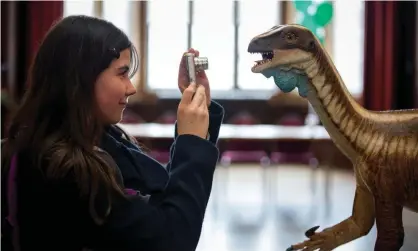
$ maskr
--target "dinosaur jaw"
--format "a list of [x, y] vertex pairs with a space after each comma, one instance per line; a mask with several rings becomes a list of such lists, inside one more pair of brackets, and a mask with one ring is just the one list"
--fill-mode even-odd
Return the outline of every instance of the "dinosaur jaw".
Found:
[[304, 71], [305, 62], [309, 61], [313, 58], [311, 54], [298, 49], [291, 49], [287, 50], [283, 50], [263, 51], [261, 52], [253, 51], [249, 53], [257, 53], [262, 55], [262, 59], [255, 61], [255, 63], [251, 70], [254, 73], [261, 73], [272, 68], [276, 68], [281, 67], [289, 69], [293, 69], [297, 71]]
[[258, 53], [262, 55], [262, 59], [260, 60], [255, 61], [255, 63], [251, 69], [252, 72], [255, 73], [261, 73], [262, 71], [267, 69], [272, 68], [275, 66], [274, 63], [275, 58], [274, 51], [268, 51], [264, 52], [251, 52], [251, 54]]

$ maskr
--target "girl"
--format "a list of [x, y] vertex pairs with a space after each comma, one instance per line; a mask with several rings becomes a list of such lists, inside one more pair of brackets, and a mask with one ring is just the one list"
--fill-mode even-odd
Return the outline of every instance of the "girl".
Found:
[[[136, 92], [130, 80], [138, 67], [138, 56], [134, 47], [125, 34], [111, 23], [95, 18], [84, 16], [71, 16], [63, 19], [51, 29], [40, 46], [29, 74], [29, 88], [11, 123], [9, 134], [2, 147], [2, 250], [80, 250], [84, 249], [101, 250], [191, 251], [196, 249], [199, 239], [206, 208], [211, 190], [213, 176], [218, 158], [217, 139], [224, 112], [220, 105], [210, 100], [209, 81], [203, 72], [198, 77], [198, 83], [188, 84], [185, 63], [181, 60], [178, 81], [182, 96], [178, 109], [174, 144], [171, 148], [171, 160], [166, 167], [144, 154], [131, 138], [116, 126], [128, 102], [128, 98]], [[199, 51], [188, 50], [198, 56]]]

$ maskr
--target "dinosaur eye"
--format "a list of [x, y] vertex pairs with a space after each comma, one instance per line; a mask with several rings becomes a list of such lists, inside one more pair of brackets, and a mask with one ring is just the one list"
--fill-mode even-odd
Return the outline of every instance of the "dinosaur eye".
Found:
[[294, 33], [288, 32], [290, 33], [286, 33], [285, 36], [286, 40], [291, 41], [295, 40], [296, 37]]

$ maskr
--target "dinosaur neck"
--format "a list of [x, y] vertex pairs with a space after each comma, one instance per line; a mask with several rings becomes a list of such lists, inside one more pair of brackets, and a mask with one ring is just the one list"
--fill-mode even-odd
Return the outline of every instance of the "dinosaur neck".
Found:
[[312, 65], [310, 72], [313, 90], [309, 92], [307, 97], [318, 115], [322, 123], [339, 149], [351, 160], [356, 160], [364, 149], [368, 142], [366, 140], [371, 137], [367, 134], [372, 123], [370, 119], [369, 112], [358, 104], [350, 94], [341, 79], [333, 64], [328, 60], [323, 59]]

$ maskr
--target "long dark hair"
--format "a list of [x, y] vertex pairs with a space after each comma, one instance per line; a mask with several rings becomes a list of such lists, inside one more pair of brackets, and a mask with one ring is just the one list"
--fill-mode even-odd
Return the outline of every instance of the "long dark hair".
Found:
[[[93, 204], [99, 188], [105, 187], [110, 199], [110, 194], [116, 193], [123, 195], [122, 189], [117, 183], [115, 170], [108, 163], [98, 156], [94, 148], [99, 142], [103, 132], [103, 126], [95, 114], [94, 84], [99, 74], [107, 68], [113, 60], [119, 57], [121, 51], [129, 48], [131, 52], [131, 58], [130, 77], [138, 70], [138, 54], [126, 34], [111, 23], [97, 18], [85, 16], [69, 16], [56, 23], [46, 35], [32, 63], [28, 76], [28, 89], [10, 124], [9, 137], [2, 148], [2, 164], [3, 174], [8, 171], [11, 156], [24, 150], [29, 153], [32, 163], [40, 168], [48, 178], [58, 178], [73, 174], [82, 194], [89, 195], [90, 207], [90, 212], [94, 220], [98, 223], [103, 222], [105, 215], [99, 215]], [[45, 167], [40, 163], [49, 163]]]

